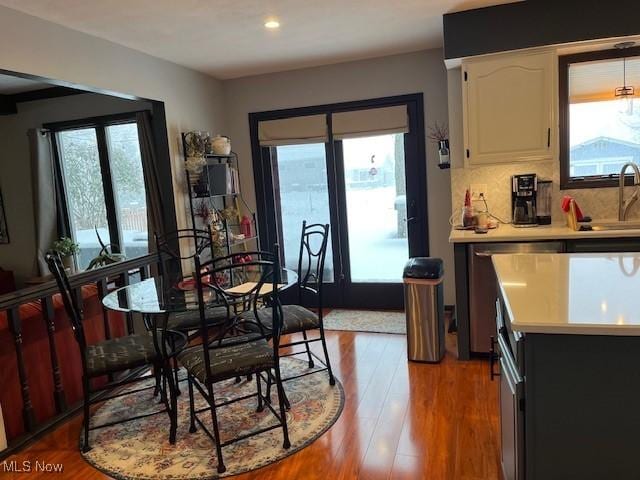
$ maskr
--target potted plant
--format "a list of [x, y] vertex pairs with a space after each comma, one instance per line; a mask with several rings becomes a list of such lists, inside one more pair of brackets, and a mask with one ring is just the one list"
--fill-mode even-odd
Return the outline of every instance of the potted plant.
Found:
[[450, 155], [448, 133], [448, 127], [443, 123], [442, 125], [437, 122], [435, 122], [433, 126], [429, 128], [428, 139], [432, 141], [438, 145], [439, 161], [438, 166], [442, 169], [450, 167]]
[[52, 245], [51, 250], [59, 255], [62, 261], [64, 267], [72, 273], [75, 271], [74, 257], [79, 251], [79, 245], [72, 240], [71, 238], [62, 236], [59, 240], [54, 241]]
[[126, 260], [125, 254], [113, 253], [112, 249], [114, 245], [112, 244], [105, 244], [101, 238], [98, 231], [96, 226], [95, 231], [96, 235], [101, 248], [98, 255], [94, 258], [91, 261], [87, 267], [87, 270], [90, 270], [122, 261]]
[[189, 172], [192, 185], [198, 184], [200, 175], [206, 163], [205, 155], [206, 149], [206, 139], [202, 132], [192, 131], [184, 134], [185, 154], [186, 159], [185, 164], [185, 169]]

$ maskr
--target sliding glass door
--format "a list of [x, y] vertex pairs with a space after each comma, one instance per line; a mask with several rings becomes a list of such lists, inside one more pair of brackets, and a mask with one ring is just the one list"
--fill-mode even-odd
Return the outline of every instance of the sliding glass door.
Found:
[[[409, 257], [406, 192], [404, 134], [389, 134], [342, 140], [336, 147], [337, 161], [340, 166], [342, 198], [340, 202], [342, 219], [340, 231], [345, 247], [344, 257], [345, 267], [345, 295], [344, 304], [356, 306], [365, 305], [397, 306], [403, 269]], [[369, 299], [376, 291], [383, 297], [381, 301]]]
[[[421, 94], [388, 99], [390, 106], [405, 114], [405, 123], [386, 131], [369, 128], [388, 112], [377, 112], [387, 106], [362, 102], [320, 107], [296, 126], [294, 119], [282, 132], [277, 131], [283, 124], [268, 124], [269, 132], [279, 140], [257, 138], [261, 122], [282, 112], [251, 115], [254, 135], [254, 150], [259, 157], [254, 162], [263, 247], [280, 242], [285, 266], [297, 269], [302, 221], [331, 224], [331, 233], [324, 273], [326, 306], [335, 307], [399, 309], [403, 307], [402, 274], [404, 265], [411, 256], [428, 255], [426, 204], [426, 179]], [[346, 117], [344, 130], [367, 126], [356, 133], [333, 134], [340, 114], [353, 111], [358, 115]], [[298, 137], [308, 136], [313, 142], [300, 138], [285, 139], [289, 130], [295, 130]], [[324, 121], [309, 128], [318, 115], [324, 113]], [[326, 131], [318, 131], [319, 126], [326, 126]], [[273, 145], [262, 144], [267, 141], [277, 143]], [[404, 172], [413, 172], [408, 179]]]
[[[285, 266], [292, 269], [297, 269], [301, 236], [301, 224], [304, 219], [310, 224], [330, 224], [330, 201], [327, 177], [327, 164], [324, 144], [310, 144], [275, 147], [271, 155], [274, 175], [274, 194], [276, 202], [276, 216]], [[327, 283], [333, 283], [334, 279], [332, 242], [329, 241], [324, 273], [324, 278]]]

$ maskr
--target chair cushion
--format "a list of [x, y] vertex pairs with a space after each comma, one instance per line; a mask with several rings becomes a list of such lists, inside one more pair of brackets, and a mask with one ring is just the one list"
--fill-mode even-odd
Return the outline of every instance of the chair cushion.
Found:
[[[167, 328], [173, 330], [194, 330], [200, 328], [200, 318], [199, 309], [180, 312], [173, 312], [169, 314], [167, 322]], [[205, 310], [205, 315], [208, 325], [212, 325], [223, 322], [227, 317], [227, 311], [226, 307], [210, 307]]]
[[[266, 370], [275, 366], [273, 348], [264, 339], [225, 347], [209, 347], [209, 354], [212, 377], [211, 381], [213, 382]], [[207, 382], [203, 347], [199, 345], [190, 348], [177, 355], [180, 362], [190, 374], [194, 376], [202, 383]]]
[[[290, 334], [319, 328], [319, 319], [317, 314], [299, 305], [285, 305], [282, 307], [283, 315], [283, 334]], [[270, 330], [272, 327], [272, 308], [269, 307], [258, 310], [258, 316], [264, 327]], [[255, 316], [253, 312], [248, 312], [241, 314], [242, 318], [248, 321], [255, 321]], [[258, 326], [249, 324], [246, 329], [257, 330]]]
[[86, 352], [87, 372], [90, 377], [102, 375], [108, 373], [116, 372], [152, 363], [158, 360], [158, 357], [151, 334], [134, 334], [108, 340], [95, 344], [87, 346]]

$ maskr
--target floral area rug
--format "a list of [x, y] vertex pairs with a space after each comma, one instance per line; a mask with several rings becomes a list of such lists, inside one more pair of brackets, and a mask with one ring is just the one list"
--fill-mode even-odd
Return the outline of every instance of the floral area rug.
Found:
[[324, 327], [328, 330], [340, 330], [366, 332], [398, 334], [406, 334], [406, 318], [404, 312], [383, 311], [346, 310], [338, 309], [330, 311], [324, 318]]
[[[217, 462], [214, 444], [198, 425], [196, 433], [189, 433], [189, 406], [187, 381], [180, 381], [181, 394], [178, 398], [178, 427], [176, 445], [171, 445], [168, 440], [169, 426], [168, 414], [164, 413], [96, 430], [90, 432], [91, 450], [83, 455], [88, 462], [102, 472], [118, 479], [209, 479], [239, 474], [271, 464], [307, 446], [329, 429], [339, 417], [343, 409], [344, 391], [339, 381], [332, 388], [329, 384], [327, 373], [323, 372], [288, 381], [283, 384], [292, 408], [286, 413], [291, 446], [287, 451], [283, 447], [282, 429], [278, 428], [223, 447], [224, 460], [227, 470], [222, 476], [216, 473]], [[253, 397], [217, 409], [222, 441], [274, 424], [278, 421], [267, 408], [261, 413], [256, 412], [257, 398]], [[97, 425], [162, 409], [152, 389], [106, 401], [92, 416], [92, 425]], [[214, 392], [218, 402], [256, 392], [256, 380], [249, 381], [245, 379], [237, 385], [233, 380], [216, 384]], [[308, 371], [308, 362], [289, 357], [280, 359], [283, 378]], [[211, 417], [208, 411], [198, 415], [212, 432]], [[204, 408], [207, 404], [195, 389], [196, 409]], [[273, 407], [278, 411], [277, 393], [272, 388]], [[136, 389], [144, 385], [140, 383], [130, 388]], [[181, 379], [187, 372], [181, 371]]]

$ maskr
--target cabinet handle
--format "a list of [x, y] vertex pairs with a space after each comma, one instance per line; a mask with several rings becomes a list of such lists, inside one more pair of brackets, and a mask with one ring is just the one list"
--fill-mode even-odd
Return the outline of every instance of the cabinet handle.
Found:
[[496, 362], [500, 357], [500, 354], [496, 350], [495, 346], [497, 343], [496, 337], [492, 336], [490, 338], [490, 380], [493, 381], [495, 377], [500, 376], [500, 373], [495, 371], [494, 366]]
[[474, 252], [475, 257], [488, 258], [492, 257], [492, 252], [488, 251], [477, 251], [479, 252]]
[[551, 128], [548, 128], [547, 137], [548, 149], [551, 145]]

